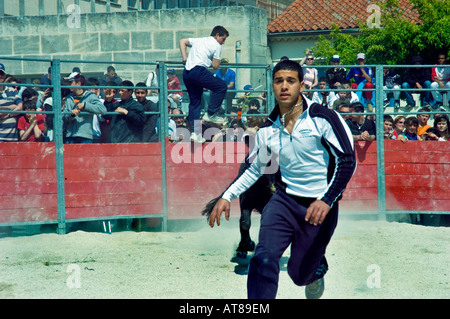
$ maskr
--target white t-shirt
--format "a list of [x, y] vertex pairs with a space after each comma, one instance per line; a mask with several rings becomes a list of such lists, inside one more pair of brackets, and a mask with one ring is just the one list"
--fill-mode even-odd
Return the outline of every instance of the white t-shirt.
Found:
[[212, 63], [212, 59], [216, 59], [220, 60], [221, 50], [222, 47], [213, 36], [208, 37], [196, 38], [189, 38], [189, 43], [191, 47], [187, 59], [185, 67], [186, 70], [190, 70], [196, 66], [202, 66], [206, 68], [210, 67]]
[[156, 72], [150, 72], [147, 78], [146, 82], [146, 86], [149, 87], [158, 87], [158, 82]]

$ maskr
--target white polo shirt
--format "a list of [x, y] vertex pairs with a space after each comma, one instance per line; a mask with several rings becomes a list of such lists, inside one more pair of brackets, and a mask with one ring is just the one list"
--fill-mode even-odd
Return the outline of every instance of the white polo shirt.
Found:
[[185, 66], [185, 70], [190, 70], [196, 66], [202, 66], [208, 68], [212, 65], [212, 58], [220, 60], [221, 51], [222, 47], [213, 36], [208, 37], [196, 38], [189, 38], [189, 43], [191, 47], [187, 59]]

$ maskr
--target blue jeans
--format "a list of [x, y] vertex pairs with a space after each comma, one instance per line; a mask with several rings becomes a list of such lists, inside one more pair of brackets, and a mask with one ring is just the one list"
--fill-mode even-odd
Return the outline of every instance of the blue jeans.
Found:
[[[430, 91], [420, 92], [421, 96], [421, 101], [422, 105], [431, 103], [430, 102]], [[407, 105], [415, 106], [415, 102], [412, 96], [412, 95], [411, 91], [402, 91], [405, 93], [406, 97]], [[402, 85], [402, 89], [409, 89], [410, 87], [409, 83], [405, 81]], [[431, 86], [431, 81], [428, 80], [424, 82], [424, 87], [426, 88], [430, 88]]]
[[[375, 91], [357, 91], [355, 92], [358, 97], [359, 101], [362, 104], [367, 108], [367, 104], [372, 104], [373, 107], [375, 105], [374, 92]], [[364, 80], [358, 84], [356, 88], [359, 89], [370, 89], [374, 88], [374, 86], [372, 82], [368, 82], [367, 80]]]
[[337, 224], [338, 214], [338, 203], [335, 203], [322, 224], [317, 226], [311, 225], [304, 220], [308, 206], [316, 199], [301, 198], [288, 195], [282, 191], [277, 191], [263, 210], [261, 217], [261, 222], [258, 243], [254, 255], [250, 261], [247, 286], [249, 299], [272, 299], [276, 297], [280, 269], [278, 264], [285, 250], [291, 244], [291, 252], [287, 267], [288, 273], [295, 284], [300, 286], [307, 285], [324, 276], [327, 269], [327, 265], [325, 257], [325, 251]]
[[93, 142], [93, 140], [91, 139], [80, 137], [66, 137], [65, 142], [65, 144], [92, 144]]
[[[183, 79], [190, 99], [188, 121], [193, 132], [195, 127], [194, 125], [195, 121], [199, 121], [202, 105], [202, 96], [204, 88], [211, 90], [211, 97], [207, 112], [212, 115], [220, 110], [227, 91], [227, 84], [221, 79], [212, 75], [214, 74], [204, 67], [197, 66], [190, 70], [183, 69]], [[201, 132], [201, 127], [195, 129], [196, 133]]]

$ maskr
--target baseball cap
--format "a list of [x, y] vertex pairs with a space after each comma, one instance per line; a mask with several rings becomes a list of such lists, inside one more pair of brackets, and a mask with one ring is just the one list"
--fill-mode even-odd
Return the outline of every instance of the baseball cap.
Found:
[[167, 72], [169, 74], [175, 74], [176, 73], [175, 69], [168, 69]]
[[244, 88], [244, 90], [253, 90], [252, 86], [250, 85], [245, 85]]
[[80, 76], [80, 73], [78, 72], [72, 72], [69, 76], [64, 78], [66, 80], [73, 81], [77, 78], [76, 77]]
[[357, 56], [357, 60], [360, 59], [365, 59], [366, 57], [364, 53], [358, 53]]
[[340, 56], [336, 54], [337, 55], [333, 55], [331, 59], [331, 62], [340, 62]]
[[221, 61], [222, 64], [227, 63], [229, 63], [229, 60], [226, 58], [222, 58]]
[[4, 64], [0, 63], [0, 71], [4, 73], [6, 73]]

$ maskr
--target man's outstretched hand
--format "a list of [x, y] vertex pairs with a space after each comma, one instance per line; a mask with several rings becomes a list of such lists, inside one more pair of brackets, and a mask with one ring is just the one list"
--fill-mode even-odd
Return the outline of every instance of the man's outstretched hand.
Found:
[[230, 202], [222, 198], [216, 203], [216, 204], [213, 209], [209, 218], [209, 224], [211, 228], [213, 228], [216, 221], [218, 227], [219, 225], [220, 227], [220, 219], [223, 211], [224, 213], [225, 211], [225, 217], [228, 222], [230, 215]]

